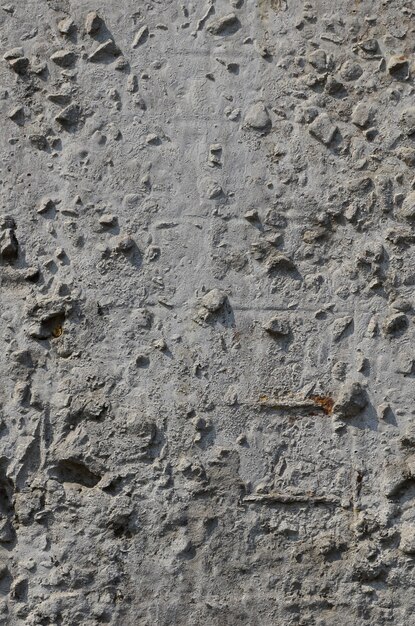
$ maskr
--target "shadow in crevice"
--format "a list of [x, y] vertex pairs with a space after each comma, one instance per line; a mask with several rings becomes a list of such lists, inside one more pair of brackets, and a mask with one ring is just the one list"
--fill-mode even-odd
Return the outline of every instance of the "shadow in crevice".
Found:
[[70, 459], [58, 461], [57, 465], [52, 469], [52, 475], [59, 483], [74, 483], [89, 488], [95, 487], [100, 481], [101, 477], [93, 472], [84, 464], [82, 462]]
[[376, 410], [374, 406], [369, 402], [363, 411], [356, 416], [350, 418], [346, 418], [345, 421], [349, 425], [354, 427], [360, 430], [365, 430], [378, 431], [378, 415]]
[[113, 34], [109, 29], [106, 24], [103, 18], [97, 15], [96, 26], [94, 32], [88, 33], [89, 37], [94, 40], [99, 44], [103, 43], [109, 39], [115, 42], [115, 38]]
[[209, 326], [213, 327], [217, 325], [220, 325], [226, 328], [235, 328], [236, 326], [235, 318], [234, 313], [228, 298], [226, 298], [223, 307], [218, 311], [210, 314], [210, 315], [206, 322]]
[[395, 414], [391, 407], [387, 407], [385, 414], [383, 416], [383, 421], [395, 427], [399, 426], [398, 425]]
[[16, 544], [16, 535], [15, 530], [12, 524], [15, 514], [15, 512], [13, 500], [15, 492], [15, 487], [13, 482], [7, 475], [7, 467], [9, 462], [6, 457], [1, 457], [0, 460], [0, 542], [3, 547], [8, 550], [12, 550]]

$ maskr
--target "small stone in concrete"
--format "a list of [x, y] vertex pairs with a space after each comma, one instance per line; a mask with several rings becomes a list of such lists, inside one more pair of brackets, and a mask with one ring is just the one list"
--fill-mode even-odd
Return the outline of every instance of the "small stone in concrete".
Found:
[[267, 108], [263, 102], [257, 102], [250, 107], [247, 112], [245, 116], [245, 124], [252, 129], [264, 131], [268, 129], [271, 125], [271, 120]]
[[100, 30], [104, 23], [100, 16], [94, 11], [89, 13], [86, 17], [85, 24], [85, 30], [88, 34], [93, 35], [97, 34]]
[[50, 57], [53, 62], [62, 68], [66, 68], [71, 67], [75, 63], [76, 59], [76, 55], [73, 51], [69, 50], [59, 50]]
[[148, 26], [147, 25], [143, 25], [138, 31], [135, 36], [132, 44], [132, 48], [136, 48], [147, 40], [149, 32]]
[[239, 21], [235, 13], [229, 13], [229, 14], [214, 20], [209, 23], [207, 30], [210, 34], [215, 35], [221, 35], [232, 34], [238, 30], [239, 26]]
[[274, 337], [278, 338], [287, 337], [291, 334], [291, 329], [289, 321], [286, 318], [279, 315], [277, 315], [264, 322], [262, 326], [265, 331]]
[[226, 293], [216, 288], [211, 290], [202, 298], [201, 302], [202, 306], [206, 308], [210, 313], [216, 312], [221, 309], [224, 304], [226, 300]]
[[354, 417], [360, 414], [368, 404], [368, 399], [366, 391], [359, 382], [351, 382], [344, 385], [341, 390], [338, 398], [334, 406], [334, 413], [342, 418], [349, 418]]
[[332, 142], [337, 131], [337, 126], [334, 124], [326, 113], [322, 113], [310, 124], [309, 129], [310, 134], [324, 144], [324, 145], [329, 146], [331, 142]]

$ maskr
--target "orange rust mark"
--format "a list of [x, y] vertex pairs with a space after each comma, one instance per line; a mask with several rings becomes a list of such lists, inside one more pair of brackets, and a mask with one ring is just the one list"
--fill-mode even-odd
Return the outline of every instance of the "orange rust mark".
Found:
[[61, 336], [63, 333], [63, 329], [62, 325], [59, 325], [55, 327], [52, 332], [53, 337], [57, 338]]
[[334, 404], [334, 400], [330, 397], [328, 396], [324, 396], [314, 395], [310, 397], [316, 404], [322, 408], [325, 414], [330, 415], [332, 414]]

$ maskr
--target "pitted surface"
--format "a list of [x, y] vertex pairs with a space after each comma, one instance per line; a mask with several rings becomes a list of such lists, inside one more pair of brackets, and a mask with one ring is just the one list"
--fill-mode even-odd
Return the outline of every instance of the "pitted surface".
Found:
[[410, 626], [414, 624], [413, 573], [415, 553], [414, 298], [415, 188], [414, 6], [412, 1], [188, 0], [111, 1], [17, 0], [0, 7], [1, 43], [0, 68], [1, 156], [0, 274], [1, 286], [0, 622], [13, 625], [250, 626]]

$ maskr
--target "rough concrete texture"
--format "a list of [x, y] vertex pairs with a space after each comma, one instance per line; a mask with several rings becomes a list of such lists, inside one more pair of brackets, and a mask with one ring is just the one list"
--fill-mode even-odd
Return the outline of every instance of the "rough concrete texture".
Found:
[[415, 625], [414, 568], [415, 550], [414, 297], [415, 190], [414, 3], [410, 0], [146, 0], [13, 0], [0, 8], [1, 201], [0, 232], [1, 291], [0, 622], [13, 625], [252, 626]]

